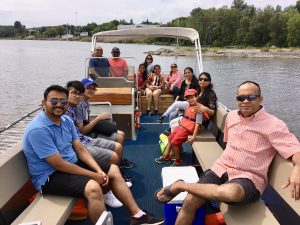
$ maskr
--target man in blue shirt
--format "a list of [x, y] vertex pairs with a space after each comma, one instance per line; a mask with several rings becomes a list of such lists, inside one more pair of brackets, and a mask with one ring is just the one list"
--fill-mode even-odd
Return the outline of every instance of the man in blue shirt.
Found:
[[35, 188], [45, 194], [66, 195], [76, 197], [84, 197], [88, 202], [87, 206], [90, 219], [95, 224], [104, 210], [106, 210], [103, 199], [103, 193], [111, 189], [115, 195], [128, 209], [132, 215], [130, 224], [162, 224], [163, 220], [152, 217], [147, 214], [140, 209], [133, 198], [132, 194], [121, 175], [119, 168], [115, 165], [98, 165], [88, 151], [79, 140], [74, 123], [70, 118], [64, 115], [67, 109], [68, 97], [68, 91], [63, 87], [56, 85], [52, 85], [45, 90], [42, 102], [43, 111], [29, 124], [25, 131], [23, 143], [23, 150], [26, 157], [30, 175]]
[[89, 76], [94, 80], [95, 80], [99, 77], [109, 77], [111, 73], [111, 70], [110, 65], [108, 59], [103, 57], [103, 48], [99, 46], [96, 46], [92, 55], [92, 57], [101, 57], [99, 58], [91, 58], [89, 61]]

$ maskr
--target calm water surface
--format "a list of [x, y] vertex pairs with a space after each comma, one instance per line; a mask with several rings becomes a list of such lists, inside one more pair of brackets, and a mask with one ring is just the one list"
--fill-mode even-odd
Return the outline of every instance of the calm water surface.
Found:
[[[38, 107], [42, 99], [45, 88], [52, 84], [66, 85], [66, 81], [83, 78], [85, 74], [85, 59], [90, 56], [90, 43], [53, 41], [28, 41], [0, 40], [0, 92], [1, 96], [0, 101], [0, 128], [14, 121]], [[235, 103], [236, 87], [242, 82], [246, 80], [252, 80], [260, 83], [264, 100], [264, 105], [267, 111], [275, 115], [286, 122], [290, 130], [300, 139], [300, 128], [299, 124], [300, 116], [300, 83], [299, 79], [300, 64], [298, 59], [261, 59], [227, 58], [203, 58], [203, 64], [204, 70], [210, 72], [212, 76], [214, 87], [220, 101], [225, 104], [229, 109], [236, 109]], [[146, 55], [143, 52], [150, 50], [155, 50], [164, 46], [146, 45], [135, 45], [117, 44], [121, 51], [121, 56], [134, 56], [136, 60], [128, 59], [129, 64], [136, 64], [142, 63]], [[194, 67], [196, 63], [191, 57], [181, 57], [153, 56], [155, 64], [160, 64], [165, 74], [169, 71], [170, 64], [174, 62], [178, 64], [179, 68], [183, 71], [184, 67], [189, 66]], [[110, 51], [115, 44], [103, 44], [104, 52], [104, 56], [110, 56]]]

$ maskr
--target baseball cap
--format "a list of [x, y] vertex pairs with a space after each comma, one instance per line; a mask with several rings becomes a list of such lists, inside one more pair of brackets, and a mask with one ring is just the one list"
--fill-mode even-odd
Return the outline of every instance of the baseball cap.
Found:
[[93, 84], [96, 86], [98, 85], [95, 83], [96, 82], [87, 78], [85, 78], [81, 80], [81, 82], [85, 87]]
[[184, 96], [185, 97], [195, 95], [197, 94], [197, 91], [194, 89], [189, 89], [185, 91]]
[[112, 51], [110, 52], [120, 52], [120, 49], [117, 47], [113, 47]]

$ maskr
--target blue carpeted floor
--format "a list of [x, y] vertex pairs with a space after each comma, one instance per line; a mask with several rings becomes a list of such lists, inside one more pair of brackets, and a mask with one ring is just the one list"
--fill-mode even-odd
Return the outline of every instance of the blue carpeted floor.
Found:
[[[162, 186], [161, 174], [161, 170], [164, 165], [156, 164], [154, 159], [160, 155], [160, 151], [158, 143], [159, 138], [159, 134], [163, 132], [168, 126], [168, 124], [159, 124], [156, 122], [159, 116], [141, 116], [141, 127], [138, 132], [136, 141], [126, 140], [124, 147], [124, 156], [130, 160], [135, 162], [137, 166], [135, 168], [125, 169], [127, 174], [135, 177], [131, 190], [136, 201], [140, 208], [153, 214], [158, 217], [163, 217], [163, 206], [155, 201], [153, 195], [156, 190]], [[112, 212], [113, 216], [114, 224], [119, 225], [129, 225], [130, 215], [126, 208], [122, 207], [117, 209], [109, 208], [107, 209]], [[187, 144], [184, 144], [184, 149], [185, 153], [183, 156], [184, 165], [190, 165], [192, 161], [192, 153], [191, 146]], [[69, 221], [65, 224], [69, 225], [81, 224], [89, 225], [92, 223], [88, 220], [76, 222]]]

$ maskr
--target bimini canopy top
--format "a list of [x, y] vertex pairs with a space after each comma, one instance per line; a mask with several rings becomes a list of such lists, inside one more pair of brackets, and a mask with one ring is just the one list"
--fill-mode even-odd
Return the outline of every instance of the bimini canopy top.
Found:
[[99, 32], [93, 35], [92, 40], [91, 52], [93, 52], [97, 42], [101, 42], [105, 43], [112, 42], [116, 42], [124, 40], [142, 40], [146, 38], [166, 37], [171, 38], [175, 38], [189, 40], [194, 43], [195, 43], [197, 59], [200, 71], [203, 72], [202, 67], [201, 47], [200, 44], [199, 35], [197, 31], [191, 28], [175, 27], [155, 27], [153, 28], [138, 28], [119, 30], [114, 30]]
[[191, 40], [191, 42], [193, 42], [199, 38], [199, 35], [197, 31], [191, 28], [173, 27], [157, 27], [153, 28], [137, 28], [121, 30], [115, 30], [109, 31], [99, 32], [93, 35], [93, 39], [95, 39], [100, 42], [114, 42], [122, 40], [140, 40], [151, 37], [153, 38], [156, 37], [164, 37], [184, 39]]

